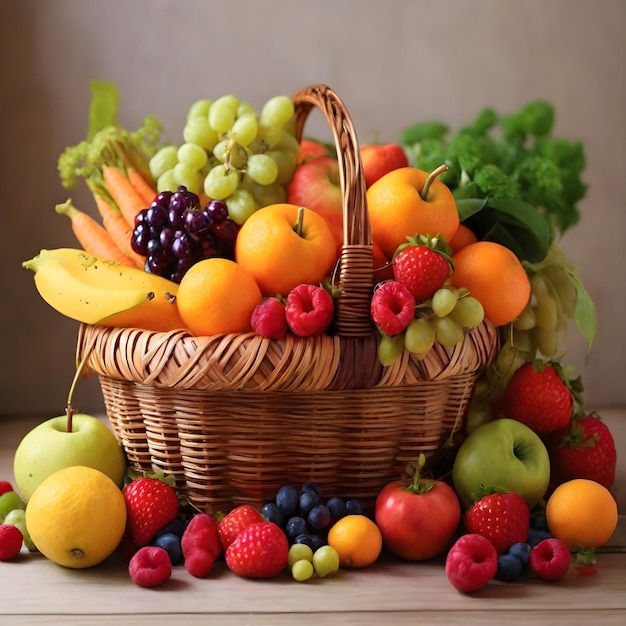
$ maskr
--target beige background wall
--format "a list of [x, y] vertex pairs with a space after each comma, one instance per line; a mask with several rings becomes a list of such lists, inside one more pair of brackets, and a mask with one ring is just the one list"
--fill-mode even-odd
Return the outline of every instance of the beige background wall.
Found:
[[[441, 119], [455, 127], [468, 122], [485, 105], [506, 113], [535, 98], [546, 98], [557, 106], [557, 134], [585, 142], [588, 160], [586, 179], [590, 186], [580, 225], [562, 241], [599, 309], [599, 332], [590, 357], [585, 364], [584, 345], [575, 332], [565, 361], [579, 370], [587, 389], [587, 403], [594, 407], [625, 405], [626, 291], [625, 269], [626, 199], [626, 75], [625, 0], [241, 0], [0, 0], [0, 228], [0, 415], [24, 414], [49, 416], [63, 411], [73, 371], [76, 324], [51, 310], [36, 294], [31, 275], [19, 265], [42, 248], [74, 244], [67, 220], [54, 214], [54, 204], [67, 198], [57, 179], [56, 159], [66, 145], [78, 143], [85, 135], [90, 78], [116, 81], [122, 92], [122, 123], [134, 129], [146, 113], [156, 113], [178, 143], [186, 109], [195, 99], [233, 93], [258, 105], [274, 93], [290, 93], [311, 83], [325, 82], [338, 91], [348, 105], [362, 143], [373, 140], [397, 141], [401, 129], [420, 120]], [[95, 379], [80, 384], [74, 405], [94, 412], [103, 406]], [[93, 211], [89, 196], [82, 190], [72, 195], [80, 207]], [[324, 134], [324, 124], [313, 118], [308, 131]]]

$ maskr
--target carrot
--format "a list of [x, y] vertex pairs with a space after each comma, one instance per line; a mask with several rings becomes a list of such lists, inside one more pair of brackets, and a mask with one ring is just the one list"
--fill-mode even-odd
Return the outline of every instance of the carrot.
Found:
[[60, 214], [65, 214], [71, 219], [72, 229], [79, 243], [88, 253], [101, 258], [118, 262], [129, 267], [135, 267], [135, 263], [120, 251], [105, 228], [89, 215], [74, 207], [70, 198], [64, 203], [56, 205], [56, 212]]
[[103, 168], [102, 172], [104, 183], [109, 194], [130, 226], [134, 228], [135, 215], [148, 206], [144, 202], [122, 170], [117, 167], [108, 165]]
[[146, 206], [150, 205], [154, 199], [157, 193], [156, 189], [152, 186], [140, 172], [134, 168], [129, 167], [127, 171], [129, 180], [142, 199]]
[[127, 222], [120, 212], [115, 209], [103, 196], [94, 191], [94, 199], [104, 227], [119, 250], [132, 261], [134, 265], [143, 269], [145, 265], [145, 258], [134, 251], [131, 245], [131, 238], [133, 229]]

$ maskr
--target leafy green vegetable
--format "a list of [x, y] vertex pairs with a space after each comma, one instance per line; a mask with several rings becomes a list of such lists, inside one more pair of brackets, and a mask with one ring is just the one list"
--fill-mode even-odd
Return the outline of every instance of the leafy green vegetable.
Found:
[[89, 123], [87, 137], [88, 140], [92, 139], [100, 130], [109, 126], [118, 126], [118, 120], [117, 115], [119, 107], [120, 97], [118, 88], [112, 83], [105, 81], [91, 80], [91, 89], [92, 97], [89, 112]]

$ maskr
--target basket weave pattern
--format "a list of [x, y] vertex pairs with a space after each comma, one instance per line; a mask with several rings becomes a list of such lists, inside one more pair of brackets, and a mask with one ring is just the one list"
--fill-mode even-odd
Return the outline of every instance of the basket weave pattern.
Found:
[[380, 490], [422, 452], [431, 458], [463, 424], [476, 379], [496, 354], [497, 333], [487, 322], [467, 334], [462, 342], [450, 349], [437, 345], [421, 360], [406, 351], [394, 364], [383, 369], [376, 355], [377, 339], [369, 311], [372, 288], [372, 246], [358, 142], [352, 123], [339, 97], [325, 86], [315, 85], [294, 94], [298, 138], [310, 111], [317, 106], [329, 122], [337, 148], [344, 204], [344, 243], [338, 271], [339, 291], [332, 334], [302, 339], [291, 335], [282, 340], [270, 340], [251, 333], [198, 337], [183, 331], [161, 333], [132, 328], [109, 328], [81, 325], [78, 337], [78, 359], [89, 353], [87, 364], [99, 377], [108, 418], [135, 472], [162, 471], [175, 476], [179, 490], [197, 507], [208, 512], [225, 511], [240, 503], [268, 501], [283, 483], [318, 482], [326, 496], [358, 497], [368, 506]]

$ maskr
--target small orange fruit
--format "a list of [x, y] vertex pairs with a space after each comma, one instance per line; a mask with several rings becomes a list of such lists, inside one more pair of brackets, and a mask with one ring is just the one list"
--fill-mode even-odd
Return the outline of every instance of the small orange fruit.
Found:
[[453, 253], [455, 253], [471, 243], [474, 243], [478, 241], [477, 237], [471, 229], [464, 224], [460, 223], [456, 233], [448, 243], [451, 248]]
[[323, 217], [311, 210], [287, 202], [263, 207], [252, 214], [239, 230], [235, 246], [235, 257], [238, 264], [253, 276], [265, 297], [280, 294], [286, 297], [292, 289], [302, 283], [316, 284], [324, 280], [330, 272], [336, 261], [336, 243], [332, 232]]
[[528, 303], [531, 293], [530, 282], [526, 271], [517, 257], [510, 249], [498, 243], [486, 241], [478, 241], [464, 247], [452, 256], [454, 270], [450, 280], [455, 288], [466, 287], [472, 296], [479, 300], [484, 309], [485, 317], [496, 327], [510, 323], [522, 312]]
[[600, 547], [608, 541], [616, 528], [618, 520], [618, 508], [615, 499], [608, 489], [599, 483], [586, 479], [573, 479], [558, 486], [549, 498], [546, 507], [546, 517], [550, 531], [558, 538], [568, 545], [571, 550]]
[[193, 333], [200, 336], [245, 332], [251, 330], [251, 313], [262, 300], [261, 292], [253, 276], [232, 260], [214, 257], [197, 262], [185, 273], [180, 283], [177, 296], [177, 303], [180, 315], [187, 328]]
[[327, 538], [328, 544], [338, 552], [341, 566], [357, 568], [365, 567], [375, 562], [378, 558], [382, 549], [382, 533], [374, 521], [362, 514], [351, 514], [340, 519], [330, 528]]
[[402, 167], [391, 171], [379, 178], [367, 191], [367, 201], [372, 234], [372, 239], [381, 247], [384, 254], [391, 258], [400, 244], [406, 243], [406, 237], [418, 234], [435, 236], [442, 235], [448, 242], [453, 238], [459, 225], [459, 217], [454, 198], [450, 190], [446, 185], [435, 178], [430, 184], [424, 200], [421, 193], [430, 173], [411, 167]]

